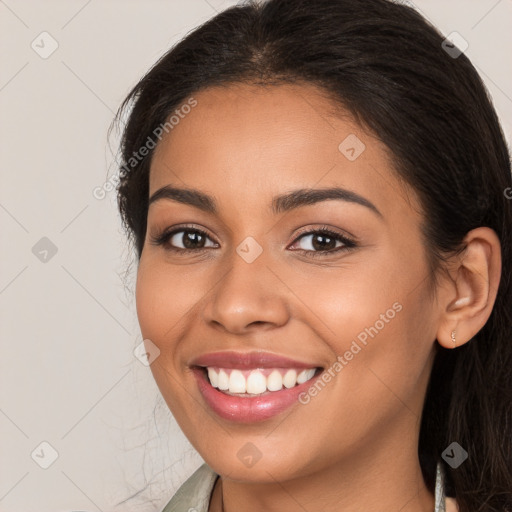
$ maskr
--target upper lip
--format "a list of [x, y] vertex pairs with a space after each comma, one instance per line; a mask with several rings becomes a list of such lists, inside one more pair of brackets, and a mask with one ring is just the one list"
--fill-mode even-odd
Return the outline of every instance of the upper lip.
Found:
[[195, 366], [229, 368], [237, 369], [260, 368], [302, 368], [307, 369], [320, 367], [314, 363], [309, 363], [293, 360], [285, 356], [278, 355], [267, 352], [246, 352], [220, 351], [201, 355], [195, 358], [191, 361], [190, 366]]

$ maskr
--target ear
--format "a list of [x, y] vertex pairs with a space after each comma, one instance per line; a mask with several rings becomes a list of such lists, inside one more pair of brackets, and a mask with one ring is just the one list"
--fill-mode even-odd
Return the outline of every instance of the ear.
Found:
[[449, 283], [444, 288], [440, 305], [442, 309], [437, 334], [438, 343], [445, 348], [455, 348], [471, 340], [486, 323], [493, 309], [501, 276], [501, 244], [495, 231], [487, 227], [479, 227], [468, 232], [464, 239], [466, 247], [462, 254], [454, 257], [449, 272], [451, 278]]

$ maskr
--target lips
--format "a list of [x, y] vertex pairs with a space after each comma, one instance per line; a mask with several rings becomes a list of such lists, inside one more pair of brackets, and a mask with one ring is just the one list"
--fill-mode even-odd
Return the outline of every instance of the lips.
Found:
[[239, 369], [270, 368], [294, 368], [307, 369], [320, 366], [314, 363], [294, 360], [287, 357], [265, 352], [250, 352], [244, 353], [240, 352], [226, 351], [206, 354], [199, 356], [191, 361], [190, 366], [217, 367]]
[[262, 421], [277, 415], [298, 402], [298, 395], [312, 385], [314, 378], [324, 369], [314, 363], [295, 360], [266, 352], [252, 352], [248, 353], [232, 352], [218, 352], [203, 355], [193, 359], [190, 363], [200, 391], [207, 405], [219, 416], [230, 421], [246, 423]]

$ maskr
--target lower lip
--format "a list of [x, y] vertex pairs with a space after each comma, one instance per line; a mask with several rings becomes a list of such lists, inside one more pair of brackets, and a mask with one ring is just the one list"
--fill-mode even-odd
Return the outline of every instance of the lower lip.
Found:
[[268, 392], [268, 394], [244, 397], [233, 396], [225, 394], [212, 386], [202, 369], [196, 367], [192, 369], [198, 383], [199, 389], [202, 395], [209, 406], [217, 415], [224, 419], [235, 422], [244, 423], [251, 423], [265, 420], [273, 417], [283, 412], [295, 403], [299, 403], [298, 398], [300, 394], [308, 389], [320, 374], [320, 371], [313, 377], [307, 381], [292, 388], [284, 388], [280, 391]]

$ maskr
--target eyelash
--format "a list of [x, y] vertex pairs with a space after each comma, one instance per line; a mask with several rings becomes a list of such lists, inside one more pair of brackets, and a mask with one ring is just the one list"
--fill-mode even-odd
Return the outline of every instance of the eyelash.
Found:
[[[342, 242], [344, 245], [333, 250], [316, 251], [300, 249], [293, 250], [304, 254], [308, 257], [314, 258], [332, 255], [332, 254], [356, 248], [357, 246], [356, 242], [326, 227], [321, 228], [300, 233], [296, 238], [292, 244], [293, 245], [303, 237], [310, 235], [315, 235], [319, 234], [328, 236]], [[191, 226], [182, 226], [169, 231], [165, 231], [150, 238], [152, 244], [158, 246], [164, 246], [166, 250], [183, 255], [210, 249], [206, 248], [191, 249], [187, 248], [178, 248], [173, 246], [168, 243], [171, 238], [178, 233], [197, 233], [207, 238], [211, 238], [205, 231]]]

